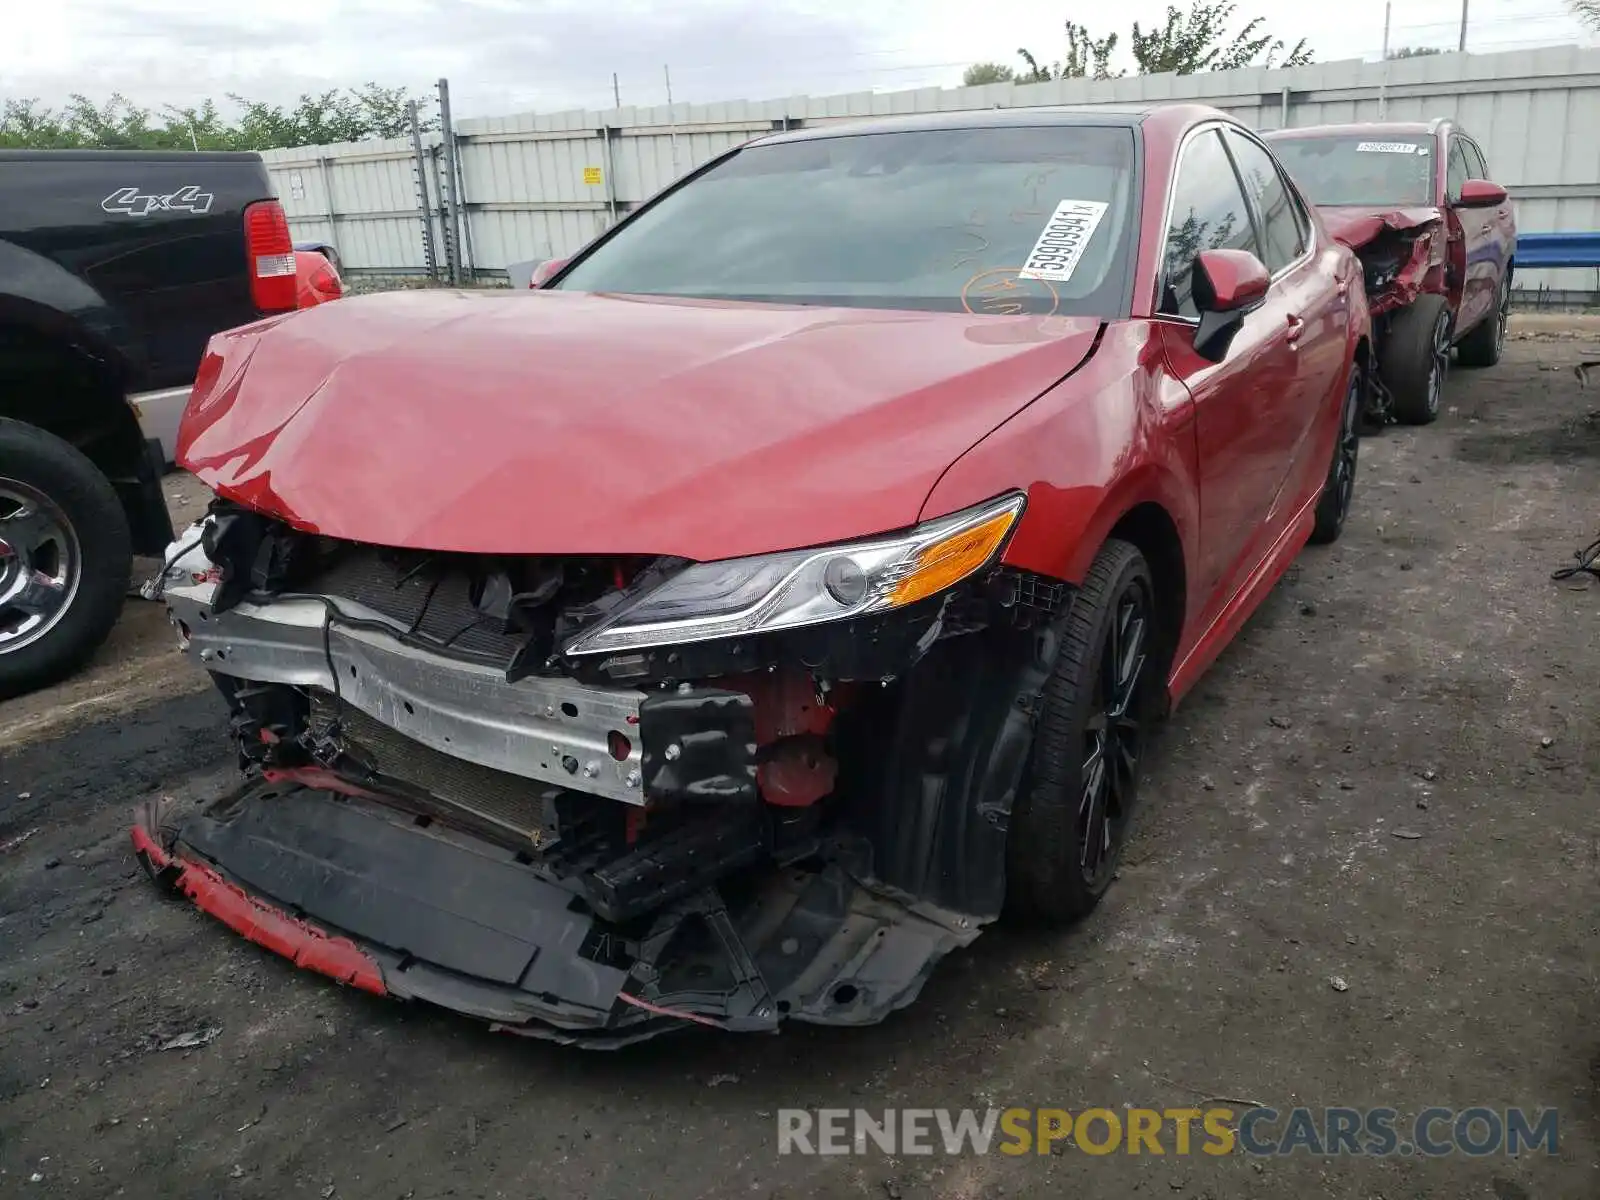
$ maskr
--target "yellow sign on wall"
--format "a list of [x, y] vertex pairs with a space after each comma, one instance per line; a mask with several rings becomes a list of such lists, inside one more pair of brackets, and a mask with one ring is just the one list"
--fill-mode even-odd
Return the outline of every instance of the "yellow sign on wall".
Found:
[[600, 185], [603, 180], [602, 171], [600, 167], [596, 166], [587, 166], [583, 168], [583, 181], [585, 185]]

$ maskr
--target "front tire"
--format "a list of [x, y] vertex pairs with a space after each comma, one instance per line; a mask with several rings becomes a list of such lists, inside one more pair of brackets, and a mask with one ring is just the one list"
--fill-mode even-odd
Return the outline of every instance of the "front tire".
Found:
[[1317, 544], [1330, 544], [1339, 537], [1351, 507], [1360, 445], [1360, 423], [1363, 406], [1363, 369], [1358, 361], [1352, 366], [1332, 459], [1327, 478], [1315, 511], [1315, 524], [1309, 540]]
[[1071, 602], [1055, 667], [1043, 693], [1029, 765], [1011, 820], [1008, 839], [1007, 905], [1019, 915], [1055, 923], [1075, 920], [1092, 911], [1108, 888], [1124, 843], [1136, 798], [1142, 755], [1162, 687], [1157, 618], [1152, 577], [1144, 557], [1134, 545], [1115, 539], [1107, 541]]
[[1417, 425], [1431, 424], [1438, 416], [1444, 383], [1448, 372], [1451, 343], [1451, 315], [1444, 298], [1436, 294], [1425, 294], [1392, 317], [1379, 360], [1380, 375], [1393, 396], [1393, 413], [1402, 424]]
[[78, 667], [105, 639], [117, 619], [131, 576], [131, 540], [127, 518], [112, 485], [87, 457], [70, 444], [36, 427], [0, 418], [0, 700], [52, 683]]

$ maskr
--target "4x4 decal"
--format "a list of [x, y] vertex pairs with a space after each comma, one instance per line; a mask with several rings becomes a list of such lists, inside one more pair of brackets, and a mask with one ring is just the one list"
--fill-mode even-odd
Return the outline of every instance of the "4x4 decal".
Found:
[[140, 192], [136, 187], [119, 188], [104, 199], [101, 206], [106, 213], [140, 216], [162, 211], [187, 212], [202, 215], [208, 213], [214, 200], [214, 194], [202, 192], [198, 185], [186, 185], [169, 194], [149, 194]]

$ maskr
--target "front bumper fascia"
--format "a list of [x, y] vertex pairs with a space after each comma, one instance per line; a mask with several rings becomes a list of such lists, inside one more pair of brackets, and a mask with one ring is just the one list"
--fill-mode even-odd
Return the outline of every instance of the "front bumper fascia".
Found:
[[868, 1025], [914, 1000], [939, 959], [978, 934], [978, 922], [867, 889], [835, 866], [813, 874], [774, 872], [755, 896], [733, 910], [711, 888], [653, 915], [648, 929], [625, 934], [574, 903], [574, 893], [540, 875], [504, 848], [457, 832], [420, 828], [400, 813], [312, 788], [260, 779], [179, 820], [155, 801], [140, 807], [131, 833], [135, 851], [154, 878], [249, 939], [307, 969], [373, 994], [424, 1001], [488, 1022], [497, 1030], [597, 1048], [613, 1048], [673, 1030], [705, 1025], [732, 1032], [771, 1032], [785, 1019], [836, 1025]]

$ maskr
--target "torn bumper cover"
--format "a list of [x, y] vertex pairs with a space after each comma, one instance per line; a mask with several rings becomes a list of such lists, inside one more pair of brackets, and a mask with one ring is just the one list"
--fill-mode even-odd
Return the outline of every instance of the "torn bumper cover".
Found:
[[[1031, 744], [1033, 715], [1060, 642], [1054, 621], [1067, 587], [1000, 571], [893, 612], [772, 634], [567, 661], [541, 651], [538, 671], [519, 673], [532, 632], [467, 619], [503, 565], [452, 557], [432, 577], [408, 561], [374, 561], [363, 546], [335, 547], [287, 584], [226, 594], [233, 570], [212, 560], [193, 529], [163, 575], [163, 594], [182, 646], [205, 664], [230, 708], [245, 782], [186, 815], [143, 808], [133, 831], [135, 849], [153, 875], [243, 935], [305, 967], [373, 993], [432, 1002], [514, 1032], [607, 1048], [690, 1025], [769, 1032], [783, 1020], [865, 1026], [914, 1000], [941, 957], [972, 940], [1003, 905], [1007, 822]], [[258, 565], [304, 549], [266, 539], [249, 556]], [[536, 571], [584, 570], [545, 560]]]
[[618, 931], [574, 901], [574, 894], [541, 878], [510, 851], [481, 839], [421, 826], [383, 806], [293, 783], [258, 781], [230, 794], [174, 827], [152, 808], [142, 809], [132, 833], [135, 850], [155, 877], [242, 935], [305, 968], [375, 994], [430, 1002], [489, 1022], [499, 1030], [608, 1049], [695, 1023], [735, 1031], [773, 1031], [784, 1017], [829, 1024], [867, 1024], [914, 1000], [937, 960], [977, 935], [977, 926], [960, 916], [912, 911], [853, 882], [837, 867], [814, 874], [775, 872], [737, 913], [711, 888], [653, 915], [645, 930]]

